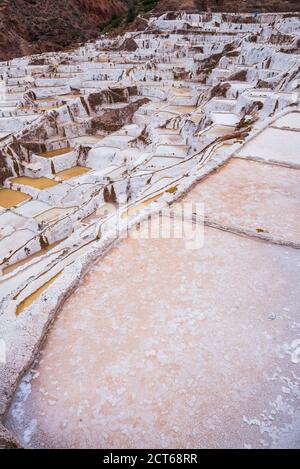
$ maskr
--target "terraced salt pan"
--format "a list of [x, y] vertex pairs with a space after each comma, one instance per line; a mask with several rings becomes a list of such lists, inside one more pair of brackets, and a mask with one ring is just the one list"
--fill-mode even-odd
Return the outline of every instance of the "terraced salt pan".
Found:
[[27, 447], [149, 448], [238, 447], [298, 447], [300, 437], [299, 384], [297, 345], [299, 336], [300, 276], [300, 253], [296, 250], [240, 237], [207, 227], [204, 246], [201, 250], [187, 250], [185, 240], [125, 240], [92, 268], [72, 297], [66, 302], [53, 327], [33, 373], [22, 381], [5, 423]]
[[193, 94], [192, 93], [192, 89], [188, 87], [176, 87], [172, 88], [172, 94], [187, 95]]
[[211, 112], [211, 118], [214, 123], [218, 125], [225, 126], [234, 126], [238, 123], [239, 119], [238, 115], [234, 114], [235, 113], [223, 112]]
[[267, 165], [247, 160], [233, 159], [216, 173], [212, 174], [188, 194], [186, 200], [190, 202], [199, 202], [204, 203], [205, 215], [212, 221], [222, 225], [239, 227], [257, 231], [262, 230], [278, 238], [288, 241], [300, 242], [299, 224], [300, 210], [300, 171], [283, 167]]
[[60, 96], [60, 99], [68, 101], [73, 100], [82, 96], [84, 96], [80, 93], [74, 93], [72, 94], [65, 94]]
[[85, 174], [90, 171], [90, 168], [76, 166], [56, 173], [56, 176], [63, 180], [63, 181], [68, 180], [72, 178], [81, 176], [81, 175]]
[[46, 158], [50, 158], [63, 155], [71, 152], [75, 149], [71, 147], [63, 147], [65, 148], [61, 148], [54, 150], [47, 151], [40, 154], [37, 156], [41, 156]]
[[[24, 228], [20, 230], [13, 231], [11, 235], [0, 240], [0, 256], [2, 267], [5, 269], [7, 260], [14, 263], [19, 261], [24, 246], [29, 245], [35, 235], [31, 229]], [[38, 241], [32, 243], [33, 247], [39, 246]], [[0, 296], [1, 300], [4, 296]]]
[[25, 177], [27, 176], [23, 176], [19, 177], [10, 179], [10, 182], [14, 184], [23, 185], [35, 188], [41, 190], [50, 188], [56, 186], [58, 183], [55, 181], [46, 177], [35, 178]]
[[273, 125], [277, 127], [286, 127], [300, 130], [300, 112], [293, 112], [285, 115], [276, 120]]
[[43, 212], [35, 216], [35, 220], [40, 223], [47, 223], [57, 219], [65, 217], [73, 211], [73, 210], [72, 206], [68, 208], [53, 208]]
[[151, 165], [152, 165], [157, 168], [159, 167], [164, 168], [178, 163], [178, 162], [183, 160], [183, 157], [179, 156], [153, 156], [153, 157], [149, 159], [148, 163]]
[[84, 145], [94, 145], [100, 142], [104, 137], [98, 136], [92, 136], [86, 135], [88, 136], [83, 136], [74, 138], [73, 140], [75, 144]]
[[170, 105], [163, 108], [164, 111], [168, 111], [180, 114], [192, 113], [192, 112], [196, 111], [197, 107], [195, 106], [191, 106], [185, 105], [187, 106], [181, 105]]
[[300, 132], [273, 128], [267, 128], [244, 146], [238, 154], [240, 156], [257, 158], [263, 160], [271, 160], [285, 164], [295, 164], [300, 165], [300, 155], [299, 151], [300, 145]]
[[234, 132], [235, 127], [234, 126], [230, 126], [220, 125], [214, 124], [207, 129], [200, 133], [200, 135], [203, 135], [217, 138], [223, 136], [228, 135]]
[[51, 206], [43, 202], [36, 200], [32, 200], [15, 209], [14, 211], [19, 214], [25, 217], [34, 217], [44, 212], [50, 208], [51, 208]]
[[30, 305], [40, 297], [44, 291], [46, 291], [49, 286], [60, 276], [61, 272], [59, 272], [59, 273], [55, 275], [33, 293], [25, 299], [20, 303], [19, 304], [16, 309], [16, 314], [17, 316], [22, 313], [23, 313], [23, 311], [30, 307]]
[[40, 257], [58, 245], [61, 241], [53, 243], [37, 252], [28, 256], [24, 259], [13, 264], [9, 265], [6, 267], [4, 267], [2, 271], [3, 275], [9, 274], [9, 273], [26, 264], [32, 260]]
[[58, 105], [47, 105], [49, 106], [45, 105], [47, 106], [39, 106], [37, 107], [38, 111], [47, 111], [56, 110], [58, 107]]
[[19, 191], [3, 188], [4, 189], [0, 189], [0, 206], [4, 208], [12, 208], [17, 206], [21, 203], [31, 198], [30, 196]]
[[187, 153], [189, 147], [186, 145], [176, 145], [160, 144], [162, 145], [158, 145], [155, 151], [155, 155], [160, 156], [169, 156], [182, 157], [180, 158], [186, 157]]

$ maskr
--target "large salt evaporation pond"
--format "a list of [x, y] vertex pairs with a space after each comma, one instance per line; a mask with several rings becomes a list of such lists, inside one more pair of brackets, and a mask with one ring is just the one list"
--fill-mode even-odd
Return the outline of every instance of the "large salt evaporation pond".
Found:
[[297, 315], [300, 305], [300, 254], [298, 250], [238, 236], [211, 228], [206, 228], [203, 248], [186, 250], [186, 240], [172, 239], [149, 240], [131, 238], [124, 240], [93, 266], [76, 291], [67, 301], [54, 324], [39, 358], [32, 371], [23, 379], [5, 423], [25, 446], [35, 448], [43, 447], [60, 448], [112, 448], [274, 447], [298, 447], [300, 439], [300, 412], [296, 402], [299, 397], [299, 348]]

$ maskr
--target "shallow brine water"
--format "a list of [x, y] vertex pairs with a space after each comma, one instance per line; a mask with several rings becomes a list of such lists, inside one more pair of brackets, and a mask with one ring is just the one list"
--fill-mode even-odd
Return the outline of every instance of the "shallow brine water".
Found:
[[21, 203], [31, 198], [29, 195], [25, 194], [20, 191], [17, 191], [5, 188], [1, 188], [0, 191], [0, 207], [6, 208], [10, 208], [15, 207]]
[[12, 178], [10, 183], [18, 184], [26, 186], [28, 186], [41, 190], [50, 188], [56, 186], [58, 183], [55, 181], [46, 177], [33, 178], [25, 176], [21, 176], [21, 177]]
[[59, 148], [54, 150], [50, 150], [42, 153], [38, 155], [46, 158], [50, 158], [63, 155], [71, 152], [75, 149], [71, 147], [65, 147], [63, 148]]

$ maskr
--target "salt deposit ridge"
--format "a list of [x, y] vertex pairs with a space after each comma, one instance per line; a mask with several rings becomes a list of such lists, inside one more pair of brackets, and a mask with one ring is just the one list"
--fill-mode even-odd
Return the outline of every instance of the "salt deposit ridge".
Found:
[[[0, 358], [0, 417], [0, 445], [17, 445], [14, 437], [25, 447], [169, 448], [212, 447], [299, 447], [300, 441], [300, 314], [300, 159], [299, 51], [300, 23], [298, 14], [191, 14], [181, 13], [146, 19], [144, 29], [115, 38], [104, 36], [69, 52], [41, 54], [1, 63], [0, 118], [0, 344], [4, 344]], [[201, 214], [191, 211], [183, 223], [201, 226], [204, 240], [198, 249], [187, 249], [187, 239], [145, 239], [135, 231], [145, 229], [148, 216], [175, 204], [204, 206]], [[130, 236], [122, 236], [129, 227]]]

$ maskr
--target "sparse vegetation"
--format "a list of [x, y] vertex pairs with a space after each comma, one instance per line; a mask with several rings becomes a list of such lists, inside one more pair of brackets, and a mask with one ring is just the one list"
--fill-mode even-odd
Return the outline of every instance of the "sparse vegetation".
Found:
[[121, 26], [125, 27], [129, 24], [133, 22], [137, 16], [141, 14], [145, 14], [151, 11], [157, 4], [160, 0], [141, 0], [137, 1], [133, 0], [124, 0], [124, 3], [126, 3], [127, 11], [125, 14], [117, 16], [115, 14], [112, 18], [108, 23], [100, 25], [100, 32], [105, 33], [110, 32], [116, 28], [118, 28]]

